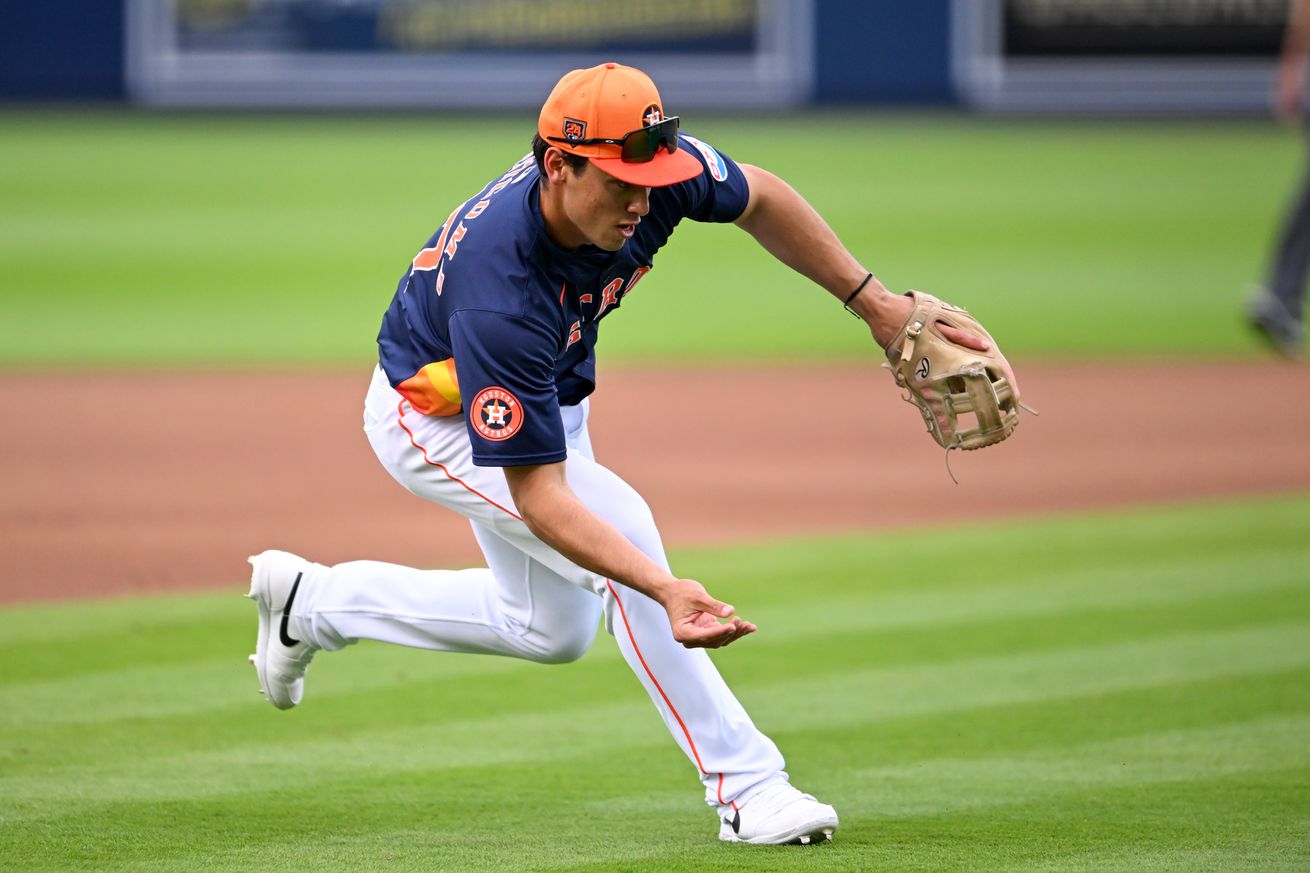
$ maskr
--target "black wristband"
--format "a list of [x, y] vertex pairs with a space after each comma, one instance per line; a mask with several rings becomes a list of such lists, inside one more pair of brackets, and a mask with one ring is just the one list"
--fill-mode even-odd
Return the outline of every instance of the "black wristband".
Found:
[[843, 304], [845, 309], [858, 319], [861, 317], [850, 308], [850, 304], [861, 292], [867, 285], [874, 276], [870, 271], [866, 276], [850, 295], [846, 299]]

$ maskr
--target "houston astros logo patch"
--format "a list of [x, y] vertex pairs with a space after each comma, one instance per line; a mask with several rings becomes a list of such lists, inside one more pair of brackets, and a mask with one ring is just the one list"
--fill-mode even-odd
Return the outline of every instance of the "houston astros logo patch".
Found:
[[485, 439], [499, 441], [513, 437], [521, 428], [524, 416], [521, 405], [513, 394], [500, 387], [490, 387], [478, 393], [470, 405], [470, 418], [474, 430]]

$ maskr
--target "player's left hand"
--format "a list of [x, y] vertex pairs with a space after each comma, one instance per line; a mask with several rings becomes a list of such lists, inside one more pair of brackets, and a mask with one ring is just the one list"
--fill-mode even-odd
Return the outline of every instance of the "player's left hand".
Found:
[[[875, 342], [882, 348], [886, 348], [906, 323], [915, 307], [914, 298], [908, 294], [894, 294], [890, 292], [883, 292], [875, 307], [875, 315], [869, 324]], [[990, 346], [985, 338], [943, 323], [941, 327], [942, 334], [953, 342], [975, 350], [984, 352], [990, 350]]]
[[905, 398], [919, 408], [931, 436], [943, 448], [979, 449], [1010, 437], [1018, 423], [1020, 394], [1013, 370], [986, 330], [968, 312], [922, 292], [910, 292], [906, 297], [911, 304], [904, 324], [884, 347], [890, 370], [898, 386], [906, 390]]
[[719, 648], [757, 630], [757, 626], [734, 615], [735, 608], [712, 597], [700, 583], [689, 579], [679, 579], [673, 591], [666, 597], [665, 608], [668, 613], [674, 638], [686, 648]]
[[[895, 294], [884, 291], [881, 296], [874, 299], [873, 314], [868, 323], [875, 342], [885, 349], [896, 339], [915, 308], [915, 300], [912, 294]], [[937, 327], [942, 336], [956, 345], [982, 353], [993, 353], [994, 345], [989, 337], [944, 323], [939, 323]], [[1006, 375], [1017, 396], [1019, 393], [1018, 384], [1011, 367], [1003, 355], [996, 351], [997, 364]]]

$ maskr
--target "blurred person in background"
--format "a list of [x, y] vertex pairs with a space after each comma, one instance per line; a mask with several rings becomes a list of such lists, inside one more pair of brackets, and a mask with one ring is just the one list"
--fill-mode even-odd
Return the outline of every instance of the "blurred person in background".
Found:
[[[1300, 357], [1304, 336], [1304, 304], [1307, 274], [1310, 270], [1310, 164], [1308, 164], [1299, 187], [1281, 227], [1273, 261], [1270, 266], [1265, 286], [1258, 288], [1248, 304], [1250, 323], [1276, 350], [1289, 357]], [[1305, 123], [1305, 76], [1310, 47], [1310, 0], [1289, 0], [1286, 31], [1275, 86], [1275, 108], [1280, 118]]]

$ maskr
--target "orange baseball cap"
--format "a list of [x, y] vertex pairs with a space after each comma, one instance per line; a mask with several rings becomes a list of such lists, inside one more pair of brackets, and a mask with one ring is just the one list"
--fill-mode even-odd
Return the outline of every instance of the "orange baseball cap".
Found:
[[587, 69], [574, 70], [562, 77], [546, 100], [540, 113], [538, 133], [548, 144], [569, 153], [589, 158], [600, 170], [626, 183], [648, 187], [662, 187], [694, 178], [704, 170], [700, 162], [688, 152], [678, 149], [678, 117], [664, 117], [661, 98], [652, 80], [640, 70], [611, 62]]

